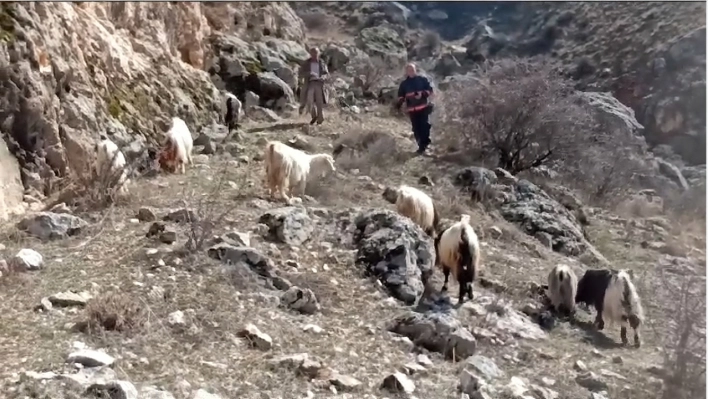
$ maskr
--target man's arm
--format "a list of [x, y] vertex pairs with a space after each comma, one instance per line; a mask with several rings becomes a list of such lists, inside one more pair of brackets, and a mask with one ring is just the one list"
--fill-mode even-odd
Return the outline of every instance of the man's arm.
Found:
[[423, 83], [424, 90], [422, 94], [423, 98], [425, 98], [432, 97], [433, 93], [433, 89], [431, 84], [428, 78], [423, 76], [421, 76]]
[[397, 107], [401, 106], [405, 99], [406, 93], [406, 89], [405, 85], [406, 81], [405, 80], [399, 84], [398, 93]]
[[327, 64], [323, 61], [321, 62], [320, 63], [320, 73], [322, 77], [329, 75]]

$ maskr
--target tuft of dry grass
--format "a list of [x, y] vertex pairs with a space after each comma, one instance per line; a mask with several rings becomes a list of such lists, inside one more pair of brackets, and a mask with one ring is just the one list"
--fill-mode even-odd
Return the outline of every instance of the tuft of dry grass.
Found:
[[109, 292], [92, 299], [87, 303], [85, 311], [86, 316], [85, 325], [85, 330], [90, 333], [98, 333], [107, 331], [126, 332], [134, 331], [145, 325], [147, 319], [146, 312], [142, 303], [135, 298], [125, 294], [113, 292]]

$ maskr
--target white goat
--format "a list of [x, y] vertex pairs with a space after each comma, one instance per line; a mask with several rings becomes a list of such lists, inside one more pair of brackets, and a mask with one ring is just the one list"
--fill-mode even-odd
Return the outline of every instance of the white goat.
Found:
[[596, 308], [597, 314], [595, 322], [599, 330], [604, 330], [604, 315], [611, 324], [619, 323], [621, 327], [621, 334], [622, 344], [628, 344], [627, 334], [627, 324], [634, 329], [634, 347], [641, 347], [639, 328], [644, 319], [643, 309], [636, 288], [627, 272], [607, 269], [588, 270], [579, 281], [575, 302], [592, 305]]
[[462, 214], [460, 220], [439, 234], [435, 240], [436, 260], [436, 265], [442, 268], [445, 278], [442, 291], [446, 292], [450, 271], [459, 285], [459, 293], [458, 302], [463, 303], [465, 292], [471, 301], [474, 297], [472, 285], [477, 275], [480, 259], [480, 247], [477, 235], [469, 223], [470, 215]]
[[103, 176], [108, 173], [110, 179], [116, 179], [115, 183], [121, 193], [127, 193], [128, 174], [126, 168], [126, 160], [124, 155], [113, 141], [107, 138], [103, 138], [100, 142], [95, 145], [96, 157], [96, 171], [99, 176]]
[[548, 278], [548, 293], [551, 304], [556, 312], [571, 314], [575, 312], [575, 297], [577, 289], [578, 280], [576, 275], [568, 265], [558, 264], [550, 271]]
[[402, 185], [396, 189], [390, 188], [386, 188], [383, 194], [384, 198], [391, 203], [395, 203], [398, 213], [409, 218], [424, 230], [429, 236], [434, 237], [437, 226], [439, 222], [439, 216], [433, 200], [424, 192], [413, 187]]
[[193, 164], [192, 154], [193, 140], [188, 127], [184, 121], [175, 116], [172, 120], [172, 125], [170, 129], [167, 133], [167, 137], [159, 157], [159, 162], [161, 166], [171, 172], [175, 172], [178, 165], [182, 174], [186, 174], [186, 164]]
[[336, 171], [335, 162], [332, 156], [328, 154], [315, 154], [311, 155], [277, 141], [269, 141], [265, 149], [265, 162], [266, 178], [271, 198], [273, 198], [276, 191], [290, 204], [290, 198], [285, 192], [287, 186], [289, 195], [292, 196], [296, 185], [299, 192], [304, 195], [308, 177], [312, 174], [320, 176]]

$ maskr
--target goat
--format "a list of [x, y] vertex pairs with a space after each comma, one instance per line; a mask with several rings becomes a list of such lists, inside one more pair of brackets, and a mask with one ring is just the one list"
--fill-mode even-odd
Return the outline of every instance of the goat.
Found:
[[191, 154], [193, 146], [193, 140], [189, 129], [184, 121], [175, 116], [172, 120], [172, 125], [170, 129], [167, 133], [167, 137], [158, 156], [159, 162], [161, 168], [170, 172], [175, 172], [179, 165], [182, 174], [186, 174], [186, 164], [193, 164], [193, 160]]
[[388, 187], [384, 190], [383, 196], [387, 201], [396, 205], [398, 213], [409, 218], [424, 230], [427, 235], [434, 237], [439, 221], [439, 215], [432, 198], [422, 191], [406, 185], [402, 185], [395, 189]]
[[[286, 202], [290, 204], [290, 199], [296, 186], [299, 192], [304, 195], [308, 177], [312, 174], [321, 176], [336, 171], [334, 158], [328, 154], [315, 154], [311, 155], [277, 141], [270, 141], [266, 144], [265, 153], [265, 163], [266, 179], [271, 199], [274, 198], [276, 190]], [[288, 196], [285, 192], [288, 187]]]
[[604, 316], [612, 323], [621, 323], [621, 340], [624, 345], [628, 345], [627, 332], [627, 323], [634, 329], [634, 346], [639, 348], [641, 344], [639, 333], [639, 328], [644, 319], [643, 310], [637, 291], [627, 272], [607, 269], [588, 270], [579, 281], [575, 302], [594, 306], [597, 312], [595, 323], [599, 331], [604, 329]]
[[237, 97], [232, 94], [227, 92], [225, 96], [226, 96], [226, 109], [225, 122], [228, 128], [229, 132], [239, 128], [239, 117], [243, 112], [243, 106], [241, 101]]
[[111, 186], [116, 185], [121, 193], [127, 193], [128, 173], [127, 173], [125, 156], [115, 143], [109, 139], [102, 136], [102, 140], [95, 145], [95, 150], [97, 155], [96, 160], [96, 169], [98, 176], [102, 176], [107, 173], [110, 180], [111, 178]]
[[548, 291], [551, 304], [556, 312], [571, 315], [575, 312], [575, 299], [578, 281], [575, 274], [569, 266], [562, 264], [557, 264], [550, 272], [548, 276]]
[[480, 248], [478, 238], [470, 223], [470, 215], [463, 214], [459, 221], [440, 233], [435, 240], [436, 265], [442, 269], [445, 277], [444, 283], [441, 291], [446, 293], [450, 271], [459, 285], [459, 292], [458, 303], [463, 303], [465, 292], [471, 301], [474, 297], [472, 285], [477, 275], [480, 259]]

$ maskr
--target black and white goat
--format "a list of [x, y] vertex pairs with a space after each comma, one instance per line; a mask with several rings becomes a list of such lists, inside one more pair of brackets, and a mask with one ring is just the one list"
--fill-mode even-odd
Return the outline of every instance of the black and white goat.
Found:
[[435, 240], [436, 260], [436, 265], [442, 268], [445, 278], [442, 291], [447, 291], [450, 272], [459, 284], [459, 292], [458, 303], [462, 303], [466, 293], [471, 301], [474, 297], [472, 285], [477, 275], [480, 259], [480, 247], [477, 235], [469, 222], [471, 216], [463, 214], [460, 220], [438, 234]]
[[639, 328], [644, 319], [643, 309], [636, 289], [627, 272], [607, 269], [588, 270], [579, 281], [575, 302], [594, 306], [597, 312], [596, 323], [598, 330], [603, 330], [605, 317], [611, 324], [621, 323], [621, 340], [624, 345], [628, 344], [627, 333], [627, 324], [634, 329], [634, 346], [638, 348], [641, 344], [639, 332]]

